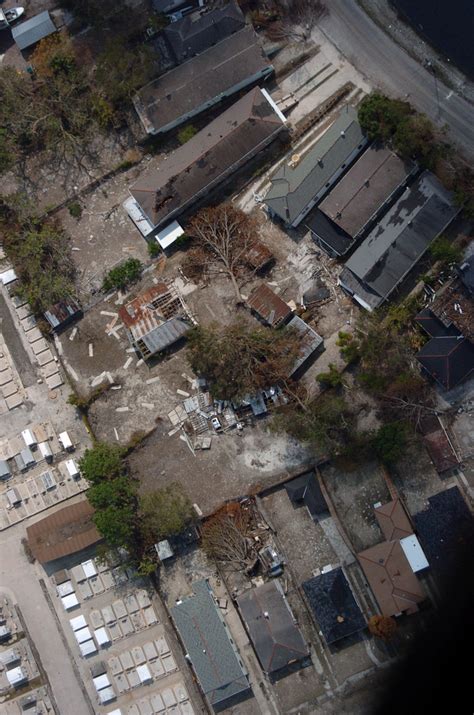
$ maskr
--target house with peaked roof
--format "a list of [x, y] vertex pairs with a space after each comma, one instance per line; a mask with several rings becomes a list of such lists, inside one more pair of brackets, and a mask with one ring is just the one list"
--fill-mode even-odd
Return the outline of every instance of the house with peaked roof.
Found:
[[151, 233], [173, 220], [205, 196], [207, 198], [215, 188], [273, 141], [285, 127], [285, 119], [267, 92], [257, 87], [253, 89], [199, 132], [187, 142], [164, 159], [157, 168], [146, 172], [131, 186], [130, 191], [138, 209], [149, 224]]
[[228, 630], [227, 625], [216, 604], [209, 584], [205, 579], [192, 584], [192, 595], [177, 602], [170, 612], [177, 630], [196, 675], [200, 688], [210, 706], [217, 712], [231, 706], [250, 693], [250, 687], [247, 674], [239, 654]]
[[403, 613], [411, 614], [418, 610], [418, 604], [426, 598], [423, 586], [414, 572], [402, 547], [400, 541], [385, 541], [357, 554], [358, 559], [377, 602], [382, 614], [386, 616], [394, 616]]
[[252, 290], [247, 300], [247, 304], [254, 313], [267, 325], [274, 328], [278, 327], [286, 323], [294, 312], [292, 310], [285, 301], [271, 289], [268, 285], [261, 283]]
[[229, 2], [225, 6], [209, 10], [192, 13], [177, 21], [169, 24], [162, 32], [177, 63], [181, 63], [203, 52], [238, 31], [245, 27], [245, 19], [241, 10], [236, 2]]
[[279, 581], [274, 579], [258, 587], [245, 591], [237, 600], [238, 607], [250, 638], [264, 672], [273, 676], [280, 674], [289, 666], [307, 658], [309, 653], [308, 648], [296, 623]]
[[165, 133], [179, 126], [225, 99], [261, 80], [264, 80], [272, 74], [273, 67], [265, 56], [252, 27], [245, 27], [152, 81], [139, 90], [133, 99], [135, 109], [147, 134], [156, 135]]
[[346, 263], [339, 277], [339, 285], [365, 309], [371, 311], [379, 307], [391, 297], [427, 251], [435, 238], [448, 227], [460, 210], [454, 203], [452, 195], [445, 189], [434, 175], [426, 171], [402, 195], [363, 241]]
[[271, 186], [264, 199], [270, 215], [278, 217], [289, 227], [297, 228], [312, 208], [318, 203], [355, 159], [360, 155], [367, 145], [367, 139], [363, 134], [357, 119], [357, 111], [348, 104], [341, 112], [336, 120], [324, 133], [308, 151], [302, 154], [293, 154], [287, 157], [271, 178]]
[[462, 335], [456, 336], [441, 336], [433, 338], [426, 343], [416, 356], [425, 371], [445, 390], [450, 390], [472, 375], [474, 371], [474, 345]]
[[290, 500], [295, 508], [305, 505], [313, 521], [318, 521], [318, 517], [325, 517], [329, 515], [329, 508], [322, 491], [314, 471], [312, 470], [286, 482], [284, 486]]
[[304, 582], [302, 586], [316, 621], [320, 628], [326, 641], [329, 645], [362, 631], [367, 625], [364, 617], [342, 568], [338, 567], [326, 571]]
[[305, 219], [305, 224], [311, 231], [314, 240], [331, 256], [343, 256], [358, 242], [387, 210], [417, 171], [417, 167], [411, 162], [404, 161], [387, 148], [373, 144], [362, 154], [329, 193]]

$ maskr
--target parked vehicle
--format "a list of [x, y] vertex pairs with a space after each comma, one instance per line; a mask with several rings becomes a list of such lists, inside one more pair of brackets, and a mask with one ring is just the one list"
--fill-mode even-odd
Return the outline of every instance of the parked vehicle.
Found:
[[0, 9], [0, 29], [6, 29], [13, 24], [24, 15], [25, 9], [22, 7], [17, 7], [4, 10]]
[[222, 426], [220, 421], [218, 417], [212, 417], [211, 419], [211, 423], [213, 427], [216, 431], [218, 431], [222, 429]]

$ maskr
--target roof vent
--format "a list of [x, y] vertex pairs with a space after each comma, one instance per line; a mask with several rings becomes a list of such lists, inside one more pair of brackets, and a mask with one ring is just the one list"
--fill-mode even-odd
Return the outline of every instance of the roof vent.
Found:
[[345, 131], [343, 130], [342, 129], [340, 133], [341, 137], [345, 137]]
[[338, 615], [336, 620], [337, 620], [338, 623], [343, 623], [345, 620], [343, 616], [339, 615]]
[[266, 619], [269, 619], [269, 615], [268, 611], [265, 611], [263, 614]]

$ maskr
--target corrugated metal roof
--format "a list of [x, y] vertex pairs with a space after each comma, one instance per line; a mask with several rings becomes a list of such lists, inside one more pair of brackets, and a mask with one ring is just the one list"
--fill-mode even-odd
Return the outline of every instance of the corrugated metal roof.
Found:
[[289, 161], [292, 157], [288, 157], [283, 164], [271, 178], [271, 187], [265, 198], [265, 202], [271, 210], [287, 223], [291, 225], [317, 195], [321, 197], [326, 186], [328, 191], [334, 175], [348, 162], [365, 148], [367, 141], [357, 120], [357, 111], [350, 106], [346, 106], [337, 119], [314, 145], [296, 162]]
[[192, 584], [193, 594], [171, 609], [172, 617], [189, 656], [203, 692], [213, 706], [222, 704], [234, 697], [247, 692], [250, 688], [246, 674], [237, 655], [235, 647], [230, 640], [230, 636], [224, 621], [213, 599], [207, 582], [203, 580]]
[[251, 309], [255, 311], [266, 323], [272, 327], [276, 327], [287, 320], [291, 316], [292, 312], [291, 308], [266, 284], [262, 283], [253, 290], [248, 298], [247, 302]]
[[299, 317], [295, 315], [286, 326], [296, 330], [300, 333], [301, 345], [299, 355], [294, 364], [291, 370], [290, 376], [294, 374], [303, 364], [323, 343], [323, 338], [312, 328]]
[[140, 338], [145, 344], [152, 355], [163, 350], [176, 342], [187, 334], [191, 327], [188, 322], [181, 318], [177, 317], [168, 320], [156, 327]]
[[18, 46], [21, 50], [28, 48], [42, 39], [57, 31], [48, 11], [45, 11], [12, 28], [12, 36]]

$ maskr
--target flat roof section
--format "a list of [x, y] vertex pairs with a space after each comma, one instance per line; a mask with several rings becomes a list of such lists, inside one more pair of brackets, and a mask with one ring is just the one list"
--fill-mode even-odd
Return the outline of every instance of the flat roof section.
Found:
[[270, 74], [273, 68], [265, 56], [253, 28], [247, 26], [239, 31], [149, 83], [139, 90], [134, 99], [134, 105], [146, 131], [153, 134], [179, 124], [185, 116], [197, 114], [199, 108], [209, 106], [220, 97], [230, 93], [233, 88], [243, 88], [247, 82], [264, 74]]
[[319, 205], [319, 209], [335, 223], [353, 238], [363, 229], [384, 203], [388, 201], [391, 195], [403, 185], [415, 168], [413, 162], [405, 162], [390, 150], [373, 144], [367, 149], [342, 178]]

